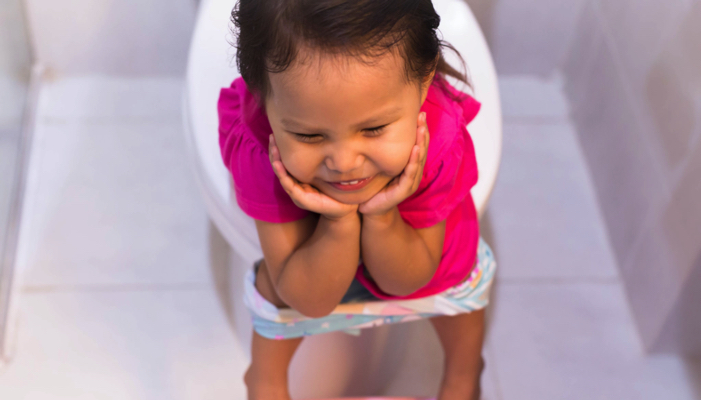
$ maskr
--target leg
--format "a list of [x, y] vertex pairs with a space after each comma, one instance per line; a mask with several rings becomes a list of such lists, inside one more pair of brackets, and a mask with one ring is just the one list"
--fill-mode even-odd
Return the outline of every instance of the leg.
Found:
[[249, 400], [290, 400], [288, 386], [288, 368], [293, 355], [303, 338], [280, 340], [273, 340], [260, 336], [254, 330], [252, 342], [252, 361], [243, 379], [247, 387]]
[[438, 400], [480, 400], [480, 379], [484, 365], [482, 357], [482, 349], [484, 337], [484, 309], [467, 314], [461, 314], [454, 316], [433, 317], [431, 321], [438, 335], [445, 353], [444, 373]]
[[[290, 400], [288, 386], [288, 369], [292, 358], [303, 338], [280, 340], [268, 339], [253, 331], [251, 364], [245, 374], [244, 380], [247, 387], [249, 400]], [[256, 278], [256, 288], [264, 298], [278, 307], [286, 307], [285, 303], [278, 297], [271, 282], [263, 261], [260, 265]]]

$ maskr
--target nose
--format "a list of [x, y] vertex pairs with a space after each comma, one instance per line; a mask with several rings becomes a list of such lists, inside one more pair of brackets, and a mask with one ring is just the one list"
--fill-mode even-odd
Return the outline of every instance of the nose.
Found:
[[325, 159], [325, 164], [328, 169], [339, 174], [343, 174], [351, 172], [361, 167], [363, 162], [364, 157], [360, 151], [347, 143], [342, 144], [331, 147]]

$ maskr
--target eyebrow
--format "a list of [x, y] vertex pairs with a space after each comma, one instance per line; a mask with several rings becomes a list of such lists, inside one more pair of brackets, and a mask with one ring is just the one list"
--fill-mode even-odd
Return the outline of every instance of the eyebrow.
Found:
[[[393, 116], [400, 111], [402, 107], [396, 106], [384, 112], [380, 115], [373, 116], [357, 124], [356, 123], [356, 127], [366, 127], [370, 125], [379, 123], [380, 121], [385, 122], [387, 118]], [[317, 132], [326, 132], [326, 129], [319, 128], [315, 128], [311, 126], [308, 126], [300, 122], [286, 118], [282, 118], [280, 122], [286, 130], [303, 130]]]
[[282, 120], [281, 118], [281, 123], [284, 127], [285, 129], [290, 130], [300, 130], [319, 131], [323, 131], [323, 129], [313, 128], [310, 127], [296, 121], [283, 118]]

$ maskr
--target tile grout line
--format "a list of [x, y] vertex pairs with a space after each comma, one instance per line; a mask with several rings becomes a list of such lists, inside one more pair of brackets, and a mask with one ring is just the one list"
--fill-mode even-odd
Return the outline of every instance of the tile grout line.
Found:
[[613, 285], [617, 285], [621, 283], [621, 279], [618, 276], [614, 277], [535, 277], [531, 278], [525, 277], [499, 277], [499, 284], [514, 285], [524, 284], [531, 285], [544, 285], [555, 284], [559, 285], [578, 284], [590, 284]]
[[38, 124], [52, 126], [83, 125], [122, 125], [145, 124], [166, 124], [181, 125], [181, 114], [174, 114], [172, 115], [142, 116], [142, 117], [113, 116], [109, 117], [69, 117], [47, 116], [39, 117]]
[[564, 116], [503, 116], [503, 121], [504, 125], [513, 124], [536, 125], [558, 125], [562, 124], [571, 125], [572, 123], [568, 117]]
[[182, 284], [95, 284], [61, 285], [26, 285], [20, 288], [21, 293], [29, 295], [33, 294], [56, 293], [77, 293], [100, 292], [138, 292], [161, 291], [199, 291], [213, 289], [214, 285], [211, 283], [184, 283]]

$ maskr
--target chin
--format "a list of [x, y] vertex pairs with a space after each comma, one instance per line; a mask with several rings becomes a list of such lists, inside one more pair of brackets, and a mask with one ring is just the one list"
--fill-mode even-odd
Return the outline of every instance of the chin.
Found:
[[354, 205], [358, 205], [365, 202], [371, 198], [375, 194], [371, 195], [360, 193], [351, 193], [347, 194], [331, 193], [324, 193], [333, 199], [341, 203]]
[[344, 193], [333, 190], [326, 190], [322, 191], [324, 194], [341, 203], [347, 204], [358, 205], [364, 203], [370, 199], [379, 192], [383, 188], [376, 189], [367, 187], [366, 190], [362, 190], [355, 192]]

